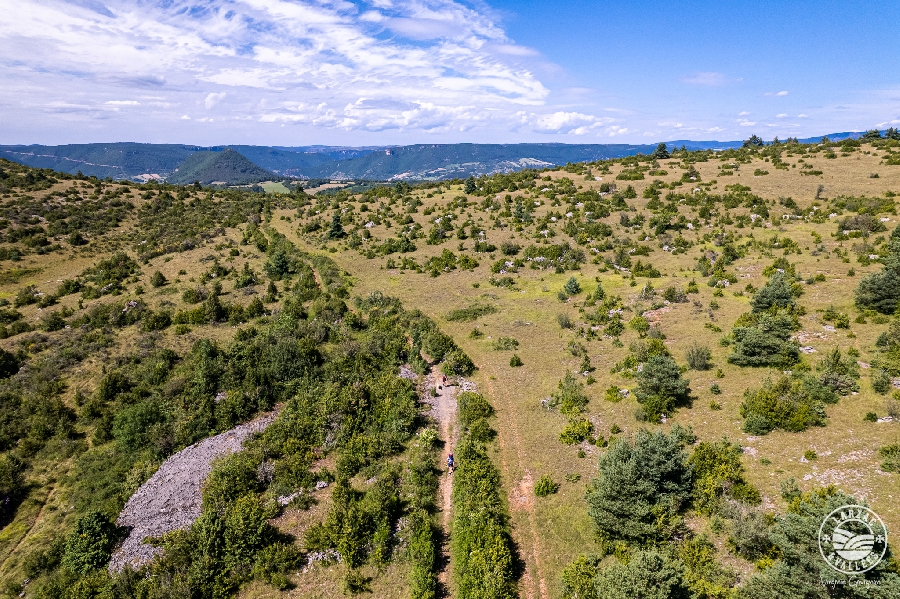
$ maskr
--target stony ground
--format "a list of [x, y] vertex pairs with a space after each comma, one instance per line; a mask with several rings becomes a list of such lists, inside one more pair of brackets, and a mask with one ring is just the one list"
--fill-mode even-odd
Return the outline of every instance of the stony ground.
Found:
[[201, 515], [202, 486], [212, 469], [212, 464], [215, 459], [240, 450], [245, 440], [255, 433], [261, 432], [274, 421], [276, 414], [271, 413], [190, 446], [168, 458], [151, 478], [136, 491], [126, 504], [118, 518], [117, 525], [131, 528], [129, 535], [113, 555], [109, 567], [111, 571], [121, 571], [127, 564], [136, 569], [149, 561], [159, 553], [160, 549], [143, 543], [147, 537], [158, 537], [168, 532], [188, 527]]

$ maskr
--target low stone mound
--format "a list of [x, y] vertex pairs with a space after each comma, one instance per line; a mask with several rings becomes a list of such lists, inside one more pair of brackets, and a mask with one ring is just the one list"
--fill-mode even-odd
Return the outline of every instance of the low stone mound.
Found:
[[244, 443], [252, 434], [264, 431], [274, 420], [277, 414], [273, 413], [258, 418], [226, 432], [203, 440], [169, 457], [149, 480], [140, 487], [128, 501], [117, 519], [117, 525], [131, 528], [129, 536], [114, 553], [110, 562], [109, 571], [119, 572], [127, 565], [137, 569], [152, 560], [162, 550], [142, 542], [148, 537], [157, 537], [171, 531], [189, 527], [201, 514], [202, 498], [202, 486], [212, 469], [212, 462], [217, 458], [239, 451]]

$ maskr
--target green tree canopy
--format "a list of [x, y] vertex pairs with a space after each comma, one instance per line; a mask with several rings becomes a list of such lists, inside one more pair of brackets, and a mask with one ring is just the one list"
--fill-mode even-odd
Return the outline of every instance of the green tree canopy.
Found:
[[670, 158], [670, 154], [665, 143], [659, 143], [655, 151], [650, 155], [655, 159], [666, 159]]
[[591, 482], [586, 495], [590, 516], [599, 535], [607, 540], [623, 540], [631, 543], [646, 544], [669, 538], [678, 525], [678, 512], [690, 500], [692, 473], [682, 446], [682, 436], [674, 431], [668, 435], [659, 431], [651, 433], [641, 428], [632, 440], [623, 438], [614, 442], [608, 451], [601, 456], [599, 463], [600, 476]]
[[664, 355], [654, 355], [647, 360], [637, 374], [638, 384], [635, 394], [649, 420], [657, 422], [663, 414], [670, 414], [676, 407], [688, 404], [690, 400], [690, 394], [689, 381], [682, 378], [680, 369], [671, 357]]
[[104, 567], [108, 564], [112, 549], [116, 541], [116, 528], [100, 511], [91, 511], [78, 519], [73, 529], [66, 539], [62, 563], [70, 571], [77, 574], [86, 574], [92, 570]]
[[794, 305], [794, 299], [790, 283], [784, 273], [780, 272], [775, 272], [766, 283], [753, 297], [750, 302], [754, 312], [758, 312], [765, 311], [774, 306], [781, 308], [788, 308]]
[[749, 148], [762, 147], [766, 144], [760, 137], [754, 134], [748, 139], [743, 142], [742, 147], [745, 148]]
[[[774, 565], [750, 576], [738, 592], [739, 599], [774, 599], [784, 597], [794, 597], [806, 599], [840, 599], [887, 598], [900, 596], [900, 575], [892, 569], [892, 561], [886, 560], [864, 574], [846, 575], [832, 569], [822, 557], [818, 544], [820, 526], [827, 515], [836, 508], [860, 503], [857, 499], [837, 491], [833, 487], [805, 494], [794, 499], [785, 515], [777, 519], [769, 532], [769, 540], [775, 548], [773, 554], [778, 556]], [[822, 585], [823, 580], [838, 581], [835, 585]]]
[[680, 560], [668, 557], [664, 554], [656, 551], [642, 551], [636, 553], [626, 564], [616, 563], [600, 571], [595, 581], [596, 597], [600, 599], [688, 599], [691, 595], [683, 580], [683, 565]]

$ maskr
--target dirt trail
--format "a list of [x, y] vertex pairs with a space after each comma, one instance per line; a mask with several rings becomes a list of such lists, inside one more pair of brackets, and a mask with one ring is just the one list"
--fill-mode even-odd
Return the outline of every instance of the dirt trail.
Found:
[[6, 554], [2, 559], [2, 563], [0, 563], [0, 572], [5, 568], [9, 559], [16, 553], [19, 548], [29, 536], [36, 526], [40, 522], [46, 508], [56, 491], [56, 487], [52, 486], [42, 503], [40, 508], [28, 527], [16, 543]]
[[[464, 383], [448, 380], [448, 386], [441, 385], [441, 373], [434, 367], [424, 380], [424, 391], [426, 400], [431, 406], [431, 414], [439, 424], [441, 438], [444, 442], [440, 464], [442, 472], [439, 482], [438, 500], [442, 521], [442, 532], [441, 553], [438, 560], [439, 568], [438, 579], [443, 596], [449, 597], [450, 564], [449, 553], [449, 537], [452, 515], [452, 476], [448, 476], [445, 468], [447, 457], [454, 449], [458, 439], [458, 430], [456, 426], [457, 412], [457, 395]], [[438, 387], [438, 395], [433, 397], [431, 390]]]
[[[507, 442], [512, 441], [512, 449], [515, 453], [518, 471], [523, 473], [522, 478], [510, 491], [510, 506], [513, 511], [523, 511], [527, 513], [531, 542], [531, 559], [526, 559], [525, 569], [522, 582], [526, 599], [534, 599], [537, 595], [542, 599], [549, 599], [549, 589], [544, 577], [539, 559], [539, 545], [538, 528], [535, 518], [534, 483], [531, 471], [526, 465], [522, 442], [514, 418], [509, 418], [506, 423], [511, 436], [510, 440], [503, 434], [497, 435], [501, 448], [501, 458], [503, 469], [509, 477], [510, 467], [506, 461], [504, 448]], [[495, 404], [501, 401], [508, 404], [508, 397], [497, 394], [488, 376], [486, 382], [488, 395]], [[519, 537], [520, 546], [524, 548], [527, 539]]]

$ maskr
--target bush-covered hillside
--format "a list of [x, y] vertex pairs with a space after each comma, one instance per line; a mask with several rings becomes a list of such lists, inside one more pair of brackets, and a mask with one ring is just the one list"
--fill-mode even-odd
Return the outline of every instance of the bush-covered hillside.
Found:
[[215, 183], [221, 185], [245, 185], [279, 178], [274, 174], [259, 167], [238, 152], [229, 147], [219, 152], [213, 151], [200, 151], [192, 154], [176, 167], [173, 173], [167, 177], [167, 181], [176, 185], [185, 185], [197, 182], [203, 185], [207, 185]]
[[[900, 576], [894, 553], [860, 577], [833, 572], [818, 552], [818, 529], [825, 514], [847, 502], [865, 502], [893, 529], [900, 521], [894, 500], [900, 408], [900, 329], [896, 288], [900, 140], [873, 134], [862, 140], [764, 143], [752, 137], [743, 148], [715, 152], [661, 147], [644, 155], [438, 182], [371, 184], [365, 188], [267, 194], [197, 185], [119, 183], [0, 163], [0, 519], [0, 592], [35, 597], [412, 596], [595, 598], [650, 596], [706, 598], [891, 597], [900, 593]], [[269, 428], [213, 467], [191, 524], [152, 541], [162, 552], [137, 571], [108, 572], [106, 565], [126, 533], [114, 524], [121, 507], [168, 456], [264, 413], [275, 417]], [[450, 452], [456, 456], [454, 475], [442, 472]]]

